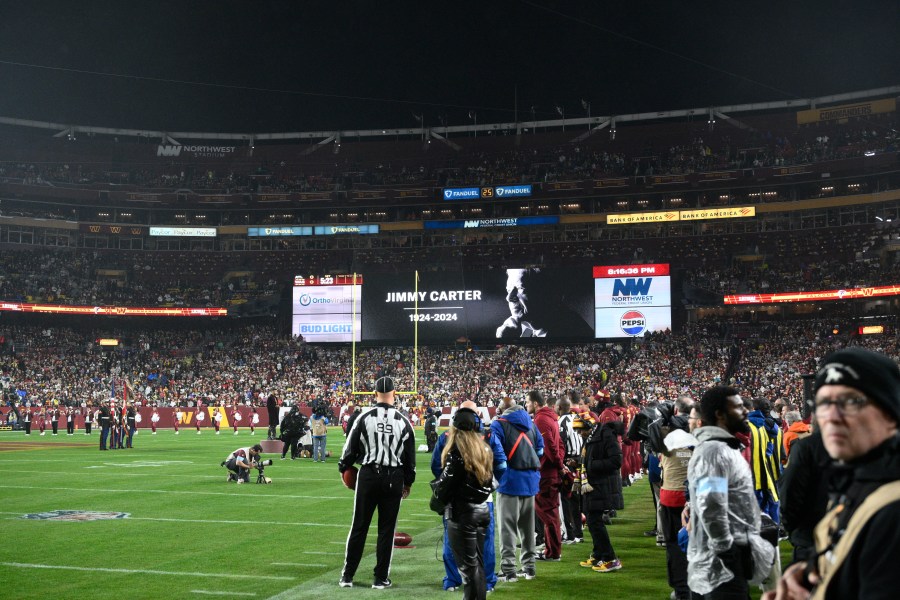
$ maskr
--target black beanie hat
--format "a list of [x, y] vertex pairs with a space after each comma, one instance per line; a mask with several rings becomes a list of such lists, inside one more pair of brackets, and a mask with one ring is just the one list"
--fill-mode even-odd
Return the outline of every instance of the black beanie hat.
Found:
[[857, 347], [849, 347], [833, 353], [824, 358], [815, 377], [815, 393], [824, 385], [845, 385], [859, 390], [880, 406], [900, 424], [900, 368], [896, 362], [888, 356]]

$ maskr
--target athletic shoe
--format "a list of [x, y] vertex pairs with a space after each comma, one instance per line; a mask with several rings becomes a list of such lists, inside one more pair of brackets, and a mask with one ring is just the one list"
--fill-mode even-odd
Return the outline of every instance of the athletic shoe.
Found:
[[514, 573], [497, 573], [497, 582], [513, 583], [517, 581], [517, 575]]
[[658, 533], [656, 529], [654, 529], [647, 531], [643, 532], [643, 536], [648, 537], [656, 537]]
[[534, 569], [523, 569], [516, 573], [516, 577], [520, 577], [528, 580], [533, 580], [536, 576]]
[[453, 592], [457, 591], [458, 588], [456, 587], [447, 587], [449, 588], [445, 588], [444, 591], [451, 592]]
[[388, 579], [381, 580], [377, 578], [372, 585], [372, 589], [386, 589], [392, 587], [392, 582]]
[[353, 587], [353, 583], [352, 581], [348, 581], [343, 578], [341, 578], [339, 582], [339, 586], [343, 588], [351, 588]]
[[600, 561], [596, 559], [591, 555], [589, 558], [579, 563], [580, 566], [588, 568], [594, 567], [600, 563]]
[[622, 568], [621, 560], [615, 559], [611, 561], [600, 562], [592, 568], [593, 571], [598, 572], [604, 573], [614, 571]]
[[560, 562], [560, 557], [555, 557], [555, 558], [547, 556], [546, 554], [541, 553], [536, 556], [536, 560], [540, 561], [553, 562]]
[[565, 545], [571, 545], [579, 543], [579, 538], [571, 538], [573, 539], [566, 538], [561, 542]]
[[237, 479], [236, 483], [238, 484], [242, 484], [243, 482], [243, 480], [241, 479]]

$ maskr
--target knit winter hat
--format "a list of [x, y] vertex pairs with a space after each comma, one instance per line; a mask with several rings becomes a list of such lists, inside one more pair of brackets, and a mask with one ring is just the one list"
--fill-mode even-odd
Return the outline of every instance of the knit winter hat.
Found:
[[814, 391], [816, 392], [824, 385], [845, 385], [859, 390], [876, 403], [900, 423], [900, 368], [896, 362], [888, 356], [857, 347], [849, 347], [837, 351], [824, 358], [816, 374]]

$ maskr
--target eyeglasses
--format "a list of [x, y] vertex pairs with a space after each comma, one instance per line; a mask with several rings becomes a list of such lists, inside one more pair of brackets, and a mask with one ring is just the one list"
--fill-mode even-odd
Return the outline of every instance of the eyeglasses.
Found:
[[845, 415], [857, 415], [865, 406], [869, 405], [871, 401], [865, 396], [846, 396], [827, 399], [815, 400], [815, 412], [818, 414], [823, 414], [827, 412], [829, 408], [833, 406], [837, 407], [840, 414]]

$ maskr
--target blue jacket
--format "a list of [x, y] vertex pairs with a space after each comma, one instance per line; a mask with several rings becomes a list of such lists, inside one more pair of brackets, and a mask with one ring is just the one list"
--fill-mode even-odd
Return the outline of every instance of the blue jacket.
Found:
[[[540, 470], [519, 470], [508, 467], [499, 482], [498, 492], [502, 494], [525, 497], [537, 495], [539, 490]], [[501, 417], [506, 420], [516, 429], [523, 432], [533, 429], [535, 436], [535, 450], [539, 457], [543, 454], [544, 446], [543, 438], [538, 429], [534, 426], [531, 418], [521, 406], [516, 405], [502, 414]], [[503, 424], [496, 418], [491, 424], [491, 437], [495, 439], [501, 448], [505, 448], [506, 442]]]
[[[488, 429], [486, 441], [490, 447], [494, 456], [493, 467], [494, 476], [498, 482], [502, 479], [504, 473], [507, 467], [506, 462], [506, 457], [503, 448], [494, 435]], [[447, 433], [445, 430], [439, 437], [434, 449], [431, 462], [431, 470], [435, 477], [439, 477], [442, 471], [441, 460], [441, 456], [447, 441]]]

